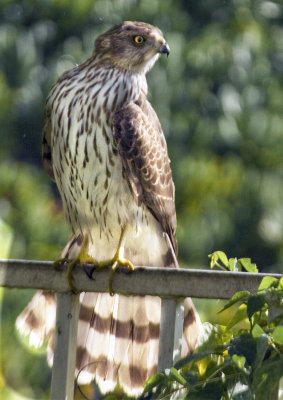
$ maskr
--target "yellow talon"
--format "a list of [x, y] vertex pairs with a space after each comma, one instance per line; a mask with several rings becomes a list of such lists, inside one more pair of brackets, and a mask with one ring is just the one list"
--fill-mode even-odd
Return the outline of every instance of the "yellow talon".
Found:
[[113, 261], [109, 279], [109, 292], [112, 297], [114, 295], [113, 286], [113, 280], [115, 272], [119, 266], [120, 265], [127, 267], [129, 270], [133, 271], [134, 269], [134, 265], [128, 260], [122, 257], [120, 257], [119, 252], [119, 246], [118, 249], [112, 261]]
[[76, 294], [77, 292], [77, 290], [74, 284], [73, 270], [76, 265], [80, 263], [80, 261], [79, 257], [77, 257], [68, 264], [67, 274], [67, 278], [69, 285], [70, 290], [74, 293]]
[[[65, 263], [68, 263], [67, 277], [70, 289], [72, 292], [77, 293], [77, 290], [74, 284], [73, 270], [77, 264], [93, 264], [95, 268], [101, 268], [111, 266], [111, 270], [109, 278], [109, 292], [112, 297], [114, 295], [113, 288], [113, 280], [115, 272], [119, 265], [124, 266], [133, 272], [134, 266], [130, 261], [123, 257], [124, 247], [125, 234], [126, 228], [123, 228], [121, 234], [118, 245], [116, 253], [112, 259], [99, 262], [92, 257], [88, 254], [89, 240], [87, 235], [85, 235], [80, 251], [78, 255], [75, 259], [62, 258], [54, 262], [54, 266], [60, 266]], [[92, 272], [90, 276], [91, 277], [93, 272]]]
[[97, 261], [92, 257], [88, 255], [88, 246], [89, 240], [87, 234], [84, 238], [80, 251], [77, 257], [74, 259], [63, 258], [58, 260], [54, 262], [54, 266], [56, 267], [60, 267], [62, 265], [66, 263], [68, 264], [67, 274], [67, 278], [69, 285], [70, 290], [74, 293], [77, 293], [77, 290], [74, 284], [73, 270], [77, 264], [85, 264], [89, 263], [92, 264], [97, 265]]
[[113, 286], [113, 282], [114, 274], [119, 265], [127, 267], [130, 271], [134, 270], [134, 266], [130, 261], [123, 257], [124, 248], [125, 236], [126, 228], [125, 226], [122, 230], [117, 248], [116, 252], [113, 258], [108, 260], [97, 262], [91, 262], [96, 266], [94, 267], [100, 268], [107, 267], [111, 266], [111, 269], [109, 279], [109, 287], [108, 285], [110, 295], [112, 296], [114, 295]]

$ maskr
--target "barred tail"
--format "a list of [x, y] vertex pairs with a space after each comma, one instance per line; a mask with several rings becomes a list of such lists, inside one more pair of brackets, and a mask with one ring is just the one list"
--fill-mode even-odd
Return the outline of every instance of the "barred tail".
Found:
[[[143, 382], [155, 373], [157, 369], [161, 305], [161, 298], [151, 296], [129, 296], [117, 295], [111, 296], [107, 293], [81, 293], [80, 298], [81, 305], [78, 328], [76, 374], [79, 384], [84, 384], [96, 379], [102, 393], [108, 392], [114, 389], [117, 384], [130, 396], [139, 396], [143, 390]], [[48, 343], [48, 364], [52, 365], [56, 306], [54, 293], [38, 291], [23, 312], [18, 317], [16, 323], [17, 328], [25, 335], [29, 335], [29, 341], [32, 346], [40, 347], [46, 339]], [[190, 298], [186, 298], [184, 304], [184, 321], [182, 343], [182, 357], [186, 356], [195, 348], [201, 327], [201, 323], [198, 315]], [[75, 257], [79, 249], [83, 239], [79, 236], [70, 241], [64, 250], [62, 256]]]
[[[143, 382], [152, 376], [157, 371], [161, 301], [159, 297], [147, 296], [128, 296], [116, 295], [112, 297], [108, 294], [102, 294], [84, 293], [81, 298], [82, 302], [78, 335], [77, 364], [78, 383], [89, 383], [95, 378], [103, 394], [114, 389], [118, 383], [129, 396], [139, 396], [143, 390]], [[192, 302], [188, 297], [185, 301], [185, 309], [184, 330], [182, 342], [182, 357], [188, 354], [195, 348], [201, 324]]]

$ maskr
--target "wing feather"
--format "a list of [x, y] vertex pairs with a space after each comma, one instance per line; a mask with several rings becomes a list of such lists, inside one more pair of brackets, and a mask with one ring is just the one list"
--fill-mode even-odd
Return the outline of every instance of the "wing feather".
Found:
[[117, 110], [113, 119], [113, 130], [119, 153], [122, 159], [123, 167], [123, 173], [128, 182], [134, 198], [138, 205], [145, 204], [152, 214], [159, 222], [163, 230], [169, 237], [172, 243], [176, 255], [177, 253], [176, 228], [175, 191], [165, 138], [158, 118], [150, 103], [144, 98], [139, 98], [139, 101], [130, 103], [126, 106]]

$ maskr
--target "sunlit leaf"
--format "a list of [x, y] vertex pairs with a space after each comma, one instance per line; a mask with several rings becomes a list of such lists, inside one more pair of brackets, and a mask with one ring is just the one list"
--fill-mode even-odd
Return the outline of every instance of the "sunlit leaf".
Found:
[[186, 385], [187, 382], [186, 381], [184, 377], [180, 374], [176, 368], [172, 367], [171, 366], [170, 373], [170, 377], [182, 385]]
[[197, 349], [202, 352], [213, 349], [219, 351], [216, 349], [220, 348], [219, 352], [223, 351], [223, 346], [224, 347], [225, 341], [230, 339], [230, 335], [226, 331], [226, 327], [219, 325], [213, 325], [207, 322], [203, 324], [202, 329], [198, 338], [198, 345]]
[[269, 276], [265, 276], [262, 280], [258, 288], [258, 291], [261, 291], [266, 289], [270, 287], [279, 281], [275, 277]]
[[252, 332], [253, 337], [256, 338], [260, 337], [261, 335], [265, 334], [265, 331], [257, 324], [256, 323], [253, 327]]
[[212, 351], [204, 351], [200, 352], [197, 352], [186, 357], [182, 359], [177, 361], [174, 365], [174, 366], [177, 370], [185, 366], [189, 363], [191, 362], [195, 362], [204, 358], [211, 355], [212, 353]]
[[238, 262], [237, 258], [230, 258], [229, 261], [228, 266], [230, 271], [233, 272], [237, 272], [241, 271], [242, 268], [240, 263]]
[[230, 329], [238, 323], [246, 319], [247, 317], [247, 307], [245, 304], [241, 304], [235, 313], [232, 317], [230, 321], [228, 322], [227, 329]]
[[272, 335], [275, 342], [280, 345], [283, 345], [283, 326], [276, 326], [274, 330]]
[[238, 302], [241, 301], [247, 300], [250, 294], [250, 292], [248, 291], [238, 291], [240, 292], [236, 292], [232, 297], [218, 313], [220, 313], [233, 305]]
[[217, 251], [216, 253], [219, 259], [223, 264], [223, 265], [227, 267], [228, 265], [228, 259], [226, 255], [223, 251]]
[[235, 354], [232, 357], [232, 358], [234, 362], [238, 367], [239, 368], [244, 370], [244, 366], [246, 361], [246, 358], [243, 356], [239, 356]]
[[[213, 253], [208, 255], [210, 256], [207, 257], [211, 258], [210, 267], [210, 268], [214, 268], [216, 266], [222, 269], [226, 269], [224, 267], [228, 268], [228, 259], [226, 255], [223, 251], [216, 251]], [[218, 262], [219, 260], [222, 264], [218, 264], [220, 263]], [[223, 264], [223, 266], [221, 265]]]
[[206, 357], [202, 359], [196, 362], [196, 363], [200, 377], [204, 376], [206, 372], [208, 366], [211, 362], [210, 358], [208, 357]]
[[240, 258], [239, 261], [246, 271], [251, 272], [258, 272], [258, 271], [257, 267], [255, 263], [252, 263], [250, 258]]
[[164, 373], [159, 373], [154, 375], [145, 382], [144, 394], [145, 393], [151, 391], [151, 390], [163, 381], [164, 381], [165, 376]]

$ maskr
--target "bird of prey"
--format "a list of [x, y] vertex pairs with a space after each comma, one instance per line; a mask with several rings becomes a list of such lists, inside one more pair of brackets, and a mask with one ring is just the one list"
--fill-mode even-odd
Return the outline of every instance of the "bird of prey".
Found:
[[[147, 87], [146, 74], [153, 66], [161, 54], [169, 54], [169, 47], [160, 29], [146, 23], [126, 21], [112, 28], [97, 38], [93, 54], [87, 61], [62, 75], [49, 94], [46, 105], [43, 135], [43, 163], [47, 172], [56, 183], [60, 192], [66, 217], [74, 234], [61, 255], [76, 263], [90, 262], [99, 267], [110, 264], [114, 269], [121, 264], [129, 268], [141, 266], [177, 267], [176, 219], [174, 186], [165, 138], [158, 118], [147, 98]], [[81, 293], [80, 298], [81, 305], [78, 330], [76, 372], [79, 383], [87, 383], [95, 378], [103, 394], [113, 390], [117, 384], [129, 395], [138, 396], [143, 390], [143, 382], [156, 372], [157, 364], [161, 302], [160, 298], [151, 296], [127, 296], [96, 293]], [[29, 334], [31, 343], [38, 346], [47, 338], [48, 342], [48, 360], [52, 365], [53, 349], [54, 313], [55, 302], [53, 294], [46, 292], [38, 292], [17, 320], [17, 326], [25, 334]], [[200, 327], [200, 320], [191, 301], [188, 297], [185, 301], [185, 314], [182, 344], [182, 355], [188, 354], [195, 346]]]

